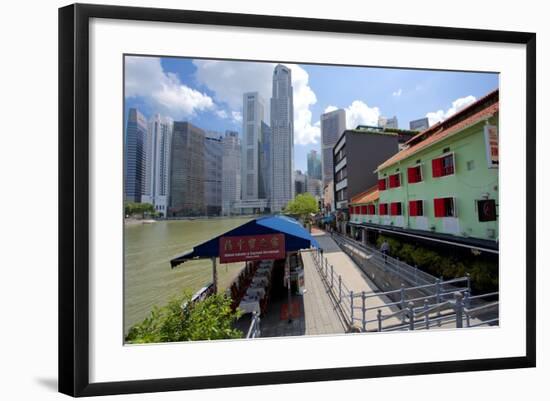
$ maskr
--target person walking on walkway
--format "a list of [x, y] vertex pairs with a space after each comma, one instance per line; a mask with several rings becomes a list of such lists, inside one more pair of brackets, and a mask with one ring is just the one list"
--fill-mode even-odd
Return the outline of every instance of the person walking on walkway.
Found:
[[387, 240], [384, 240], [380, 247], [380, 251], [382, 252], [384, 260], [384, 263], [387, 263], [387, 255], [390, 249], [390, 246]]

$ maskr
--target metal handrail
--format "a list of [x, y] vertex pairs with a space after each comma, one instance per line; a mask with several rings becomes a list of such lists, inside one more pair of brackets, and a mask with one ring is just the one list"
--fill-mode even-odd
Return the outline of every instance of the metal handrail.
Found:
[[[401, 317], [402, 324], [397, 327], [412, 330], [419, 327], [429, 328], [436, 325], [440, 326], [443, 321], [456, 320], [456, 327], [473, 327], [489, 323], [483, 323], [470, 324], [470, 318], [484, 312], [489, 312], [498, 307], [498, 302], [480, 307], [469, 308], [470, 300], [498, 295], [498, 293], [493, 293], [470, 296], [470, 276], [449, 279], [449, 280], [436, 279], [432, 282], [382, 292], [374, 291], [351, 291], [322, 254], [320, 250], [312, 254], [315, 265], [327, 289], [331, 294], [337, 306], [352, 327], [360, 321], [360, 327], [363, 331], [367, 331], [367, 324], [378, 323], [379, 331], [397, 330], [396, 326], [385, 328], [381, 327], [383, 322], [393, 317]], [[402, 299], [377, 306], [367, 306], [369, 298], [400, 294]], [[411, 291], [427, 290], [433, 288], [435, 292], [420, 297], [407, 298], [406, 294]], [[379, 310], [376, 319], [366, 319], [366, 311]], [[399, 310], [389, 313], [382, 314], [383, 309], [391, 309], [398, 306]], [[346, 246], [344, 250], [355, 254], [359, 254], [351, 247]], [[425, 305], [415, 307], [414, 303], [423, 300]], [[456, 287], [456, 283], [467, 283], [466, 287]], [[493, 318], [486, 322], [494, 322]], [[448, 299], [451, 295], [455, 300]], [[435, 303], [428, 302], [435, 299]]]
[[260, 317], [259, 315], [255, 310], [252, 314], [251, 324], [250, 325], [247, 334], [246, 333], [246, 338], [255, 338], [260, 337], [261, 333], [260, 326]]

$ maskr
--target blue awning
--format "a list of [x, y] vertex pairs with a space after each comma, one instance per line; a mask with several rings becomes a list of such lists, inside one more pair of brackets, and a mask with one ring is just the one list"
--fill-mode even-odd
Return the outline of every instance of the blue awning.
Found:
[[280, 215], [257, 218], [238, 227], [194, 247], [193, 250], [188, 251], [174, 258], [170, 262], [172, 268], [186, 261], [194, 259], [219, 257], [219, 241], [220, 237], [233, 236], [240, 236], [270, 234], [280, 233], [285, 235], [285, 249], [287, 253], [319, 246], [316, 240], [310, 234], [298, 221], [287, 216]]

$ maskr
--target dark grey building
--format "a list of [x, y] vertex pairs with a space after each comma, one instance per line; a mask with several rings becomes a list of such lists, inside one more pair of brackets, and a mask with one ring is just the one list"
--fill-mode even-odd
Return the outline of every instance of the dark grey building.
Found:
[[205, 214], [205, 175], [204, 162], [205, 132], [201, 129], [187, 122], [174, 122], [173, 128], [171, 162], [170, 185], [170, 204], [168, 215], [172, 217], [177, 216], [193, 216]]
[[423, 131], [429, 128], [429, 121], [427, 117], [411, 121], [410, 122], [409, 124], [410, 130], [419, 131]]
[[125, 200], [132, 202], [141, 202], [141, 196], [145, 189], [145, 178], [146, 166], [145, 153], [146, 141], [148, 129], [147, 122], [144, 116], [136, 108], [130, 108], [128, 114], [127, 125], [125, 138], [124, 165], [125, 163], [124, 176]]
[[334, 201], [336, 210], [347, 210], [348, 201], [354, 196], [377, 184], [377, 175], [373, 172], [380, 164], [399, 151], [399, 144], [405, 142], [412, 137], [413, 132], [407, 131], [397, 131], [393, 128], [390, 133], [381, 127], [360, 126], [352, 130], [345, 130], [333, 147]]
[[294, 187], [295, 195], [302, 194], [306, 192], [307, 190], [307, 178], [305, 174], [300, 170], [296, 170], [294, 173]]
[[210, 216], [213, 215], [220, 215], [222, 206], [222, 170], [223, 148], [222, 136], [218, 134], [217, 137], [212, 133], [205, 137], [204, 152], [204, 178], [205, 204], [206, 214]]

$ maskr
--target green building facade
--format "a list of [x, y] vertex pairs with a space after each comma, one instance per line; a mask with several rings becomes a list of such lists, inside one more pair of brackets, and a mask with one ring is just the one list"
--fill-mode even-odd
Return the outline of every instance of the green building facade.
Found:
[[352, 199], [350, 210], [350, 223], [368, 228], [388, 228], [402, 234], [413, 232], [446, 239], [456, 237], [465, 240], [471, 239], [494, 244], [498, 248], [499, 225], [498, 218], [499, 183], [498, 166], [498, 90], [479, 101], [453, 121], [441, 123], [425, 135], [412, 140], [408, 148], [398, 153], [380, 165], [377, 170], [379, 185]]

